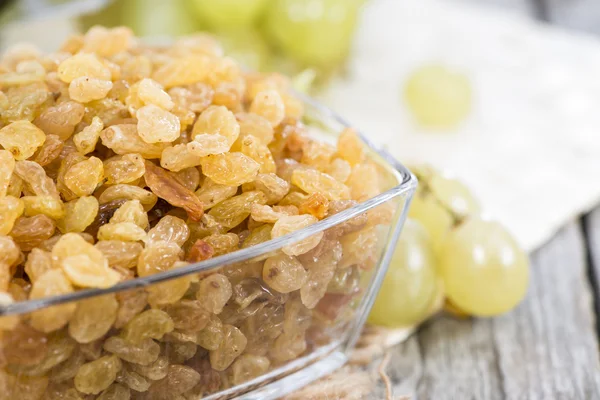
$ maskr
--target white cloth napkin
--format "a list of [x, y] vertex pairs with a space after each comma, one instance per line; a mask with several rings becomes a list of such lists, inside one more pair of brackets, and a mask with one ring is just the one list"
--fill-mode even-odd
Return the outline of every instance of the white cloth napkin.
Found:
[[[600, 97], [600, 42], [593, 38], [545, 26], [523, 17], [495, 9], [478, 8], [464, 3], [429, 0], [372, 0], [366, 7], [357, 35], [354, 52], [346, 76], [335, 82], [321, 97], [328, 104], [374, 140], [386, 146], [402, 162], [427, 162], [437, 167], [450, 170], [469, 185], [480, 200], [486, 212], [505, 224], [528, 251], [541, 245], [567, 220], [595, 206], [600, 199]], [[402, 102], [401, 89], [408, 73], [420, 65], [433, 62], [441, 63], [463, 70], [470, 77], [475, 96], [474, 109], [468, 120], [454, 132], [425, 132], [415, 125]]]

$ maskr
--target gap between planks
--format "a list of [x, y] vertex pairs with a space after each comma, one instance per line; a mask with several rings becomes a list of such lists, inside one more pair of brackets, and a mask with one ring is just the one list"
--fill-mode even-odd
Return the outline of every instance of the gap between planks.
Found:
[[600, 206], [582, 219], [582, 223], [585, 235], [587, 248], [588, 271], [588, 275], [594, 294], [594, 306], [596, 317], [596, 332], [600, 341]]
[[595, 317], [595, 327], [597, 336], [600, 342], [600, 207], [587, 215], [581, 218], [581, 224], [586, 243], [587, 277], [591, 288], [593, 299], [593, 306]]

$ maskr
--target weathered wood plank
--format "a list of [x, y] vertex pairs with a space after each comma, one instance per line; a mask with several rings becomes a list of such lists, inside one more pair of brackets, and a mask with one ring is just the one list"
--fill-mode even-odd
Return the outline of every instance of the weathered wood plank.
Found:
[[597, 34], [600, 34], [600, 3], [596, 0], [537, 0], [543, 3], [547, 17], [550, 22], [567, 28], [579, 30]]
[[[587, 239], [589, 263], [589, 272], [590, 278], [595, 287], [596, 307], [597, 318], [599, 318], [600, 308], [600, 206], [584, 217], [584, 223], [587, 235], [586, 239]], [[597, 319], [596, 324], [596, 329], [599, 336], [600, 336], [600, 321]]]
[[423, 375], [417, 390], [418, 398], [431, 399], [488, 399], [492, 400], [503, 399], [501, 375], [497, 365], [493, 339], [492, 324], [490, 320], [466, 320], [462, 321], [447, 317], [443, 317], [424, 326], [419, 333], [420, 344], [423, 357]]
[[531, 283], [527, 301], [513, 313], [493, 320], [494, 341], [498, 356], [498, 362], [504, 378], [504, 390], [508, 399], [585, 399], [600, 398], [600, 363], [591, 289], [587, 277], [585, 241], [580, 226], [571, 222], [549, 243], [533, 255]]
[[[418, 335], [413, 335], [400, 345], [395, 346], [389, 350], [390, 358], [390, 362], [385, 371], [392, 383], [394, 398], [398, 398], [407, 397], [412, 399], [416, 389], [419, 385], [423, 375], [423, 369], [421, 348]], [[373, 399], [386, 399], [386, 389], [384, 384], [378, 375], [373, 378], [377, 383], [376, 387], [372, 394]], [[382, 360], [377, 360], [371, 370], [375, 371]]]
[[[550, 242], [532, 256], [532, 277], [527, 299], [513, 313], [494, 319], [457, 320], [446, 316], [426, 323], [417, 334], [417, 349], [414, 337], [393, 349], [393, 360], [388, 371], [394, 382], [394, 395], [410, 395], [420, 399], [583, 399], [600, 398], [600, 366], [590, 290], [586, 277], [584, 241], [578, 224], [571, 223]], [[409, 351], [408, 356], [420, 355], [419, 359], [404, 359], [403, 351]], [[394, 367], [401, 365], [400, 372], [396, 373]], [[412, 366], [412, 373], [407, 372], [407, 366]]]

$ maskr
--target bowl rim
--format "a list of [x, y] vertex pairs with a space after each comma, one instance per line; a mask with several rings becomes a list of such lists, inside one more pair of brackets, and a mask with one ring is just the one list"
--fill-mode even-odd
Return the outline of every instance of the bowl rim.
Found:
[[[392, 188], [374, 197], [292, 233], [246, 248], [178, 268], [148, 276], [136, 278], [120, 282], [107, 288], [90, 288], [78, 290], [70, 293], [0, 305], [0, 316], [23, 314], [56, 305], [79, 301], [99, 296], [141, 288], [212, 269], [220, 266], [233, 264], [246, 260], [280, 249], [286, 245], [291, 244], [323, 231], [364, 213], [390, 200], [415, 189], [417, 185], [417, 179], [411, 171], [397, 160], [384, 148], [374, 143], [363, 134], [357, 130], [359, 137], [372, 151], [383, 159], [396, 172], [401, 176], [401, 182]], [[293, 94], [318, 112], [320, 121], [329, 120], [337, 123], [345, 128], [352, 127], [350, 123], [328, 107], [306, 95], [297, 92]]]

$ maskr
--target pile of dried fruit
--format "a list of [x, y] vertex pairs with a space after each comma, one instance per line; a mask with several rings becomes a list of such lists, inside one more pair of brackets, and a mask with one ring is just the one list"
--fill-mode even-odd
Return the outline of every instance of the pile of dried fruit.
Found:
[[[180, 39], [166, 48], [150, 47], [137, 42], [128, 29], [94, 27], [84, 36], [71, 37], [57, 53], [43, 55], [29, 45], [10, 49], [0, 61], [0, 230], [0, 298], [2, 304], [66, 294], [85, 288], [106, 288], [124, 280], [149, 276], [254, 245], [294, 232], [380, 193], [378, 166], [367, 159], [358, 137], [350, 130], [343, 132], [336, 147], [308, 137], [301, 121], [304, 104], [288, 93], [288, 82], [283, 76], [246, 73], [209, 37], [201, 35]], [[174, 399], [195, 398], [251, 379], [338, 337], [352, 313], [362, 271], [371, 269], [379, 256], [377, 226], [389, 222], [388, 208], [355, 218], [274, 252], [198, 275], [189, 275], [148, 287], [49, 307], [28, 314], [0, 317], [0, 398], [15, 399]]]

